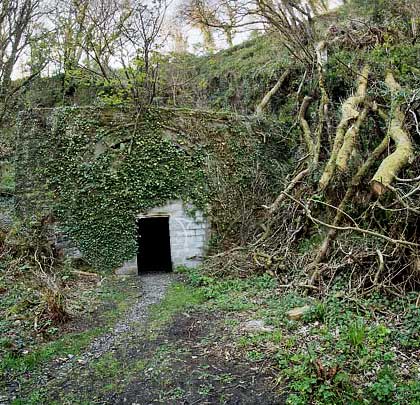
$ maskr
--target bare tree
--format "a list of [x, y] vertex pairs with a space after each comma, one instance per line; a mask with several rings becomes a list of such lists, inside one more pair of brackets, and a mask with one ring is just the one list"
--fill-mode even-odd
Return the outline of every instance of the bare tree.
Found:
[[158, 49], [167, 8], [165, 0], [160, 0], [150, 3], [134, 0], [57, 0], [56, 14], [51, 20], [56, 29], [56, 37], [57, 63], [60, 70], [64, 72], [66, 93], [70, 95], [74, 89], [79, 75], [86, 77], [95, 83], [100, 83], [111, 89], [113, 94], [124, 94], [137, 104], [151, 103], [154, 97], [157, 78], [157, 66], [154, 62], [155, 51]]
[[172, 51], [177, 54], [183, 54], [187, 53], [188, 49], [188, 39], [186, 34], [183, 29], [183, 27], [178, 24], [177, 25], [177, 21], [172, 21], [165, 25], [165, 30], [168, 36], [172, 41]]
[[253, 26], [258, 22], [253, 14], [255, 7], [255, 2], [246, 0], [187, 0], [180, 5], [179, 16], [189, 24], [198, 28], [201, 32], [203, 36], [205, 49], [209, 52], [214, 50], [213, 32], [218, 31], [222, 33], [228, 45], [232, 47], [234, 38], [236, 33], [251, 25]]
[[35, 25], [42, 14], [41, 4], [41, 0], [2, 0], [0, 3], [0, 124], [6, 113], [7, 109], [11, 104], [11, 98], [21, 90], [31, 80], [40, 73], [40, 70], [34, 72], [18, 85], [13, 85], [12, 80], [13, 73], [18, 61], [29, 47], [31, 41], [34, 41], [36, 33]]
[[212, 34], [214, 30], [221, 31], [224, 35], [229, 46], [233, 45], [233, 39], [236, 32], [256, 28], [279, 32], [284, 43], [295, 57], [305, 61], [311, 60], [315, 49], [308, 49], [313, 38], [312, 16], [326, 11], [328, 7], [327, 2], [323, 0], [302, 1], [286, 0], [188, 0], [180, 6], [179, 14], [188, 23], [199, 28], [203, 35], [207, 51], [213, 44]]
[[123, 71], [125, 88], [129, 91], [133, 101], [138, 106], [152, 103], [156, 94], [156, 88], [158, 80], [159, 66], [159, 57], [158, 50], [162, 47], [165, 37], [163, 31], [163, 27], [165, 20], [168, 7], [166, 0], [157, 0], [152, 3], [144, 3], [133, 0], [127, 0], [125, 6], [129, 11], [129, 16], [122, 27], [122, 33], [118, 43], [118, 60], [122, 67]]
[[199, 30], [202, 35], [203, 39], [204, 50], [208, 53], [214, 52], [215, 48], [215, 44], [213, 32], [215, 24], [220, 29], [220, 22], [214, 23], [216, 18], [216, 14], [212, 6], [208, 0], [188, 0], [182, 4], [179, 13], [180, 19], [184, 19], [191, 25]]
[[56, 62], [60, 71], [69, 72], [77, 68], [81, 60], [83, 53], [83, 46], [86, 34], [89, 29], [87, 25], [88, 8], [92, 5], [90, 0], [85, 1], [77, 0], [55, 0], [55, 13], [50, 15], [50, 21], [55, 30], [55, 40]]
[[59, 71], [64, 72], [65, 92], [70, 92], [79, 73], [97, 76], [109, 79], [110, 69], [110, 60], [114, 52], [113, 47], [122, 31], [120, 26], [125, 17], [122, 6], [123, 2], [107, 0], [102, 1], [96, 0], [55, 0], [55, 13], [50, 16], [50, 22], [54, 28], [55, 36], [54, 47], [56, 52], [55, 61]]
[[117, 43], [125, 30], [125, 26], [134, 11], [130, 7], [126, 7], [126, 3], [124, 0], [120, 1], [116, 0], [91, 0], [91, 6], [87, 9], [85, 35], [84, 40], [81, 45], [83, 49], [85, 58], [84, 65], [88, 68], [93, 70], [97, 69], [104, 79], [109, 80], [113, 75], [113, 70], [111, 66], [114, 61], [112, 59], [116, 52]]

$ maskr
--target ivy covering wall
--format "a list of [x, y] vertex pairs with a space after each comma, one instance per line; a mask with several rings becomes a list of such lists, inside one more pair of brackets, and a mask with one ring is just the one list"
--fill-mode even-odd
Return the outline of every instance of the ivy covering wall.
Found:
[[211, 221], [214, 231], [213, 246], [235, 243], [235, 238], [245, 238], [256, 229], [241, 216], [243, 212], [260, 208], [277, 190], [278, 173], [285, 169], [285, 155], [287, 148], [279, 137], [280, 129], [273, 124], [221, 113], [210, 113], [188, 110], [152, 109], [138, 114], [113, 108], [66, 108], [50, 110], [33, 110], [22, 113], [19, 117], [17, 155], [17, 175], [18, 189], [22, 190], [21, 201], [21, 215], [44, 217], [52, 213], [82, 252], [85, 259], [100, 270], [109, 270], [119, 266], [122, 262], [135, 256], [137, 250], [135, 220], [136, 215], [174, 199], [181, 199], [204, 211]]

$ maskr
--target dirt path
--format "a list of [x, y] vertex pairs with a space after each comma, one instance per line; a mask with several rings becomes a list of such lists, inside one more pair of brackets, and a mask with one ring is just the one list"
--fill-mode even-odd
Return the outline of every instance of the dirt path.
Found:
[[93, 342], [81, 360], [82, 362], [87, 361], [91, 358], [97, 358], [101, 356], [105, 353], [116, 349], [120, 344], [125, 344], [128, 336], [132, 340], [142, 333], [147, 320], [150, 306], [158, 303], [162, 300], [168, 287], [174, 281], [174, 275], [170, 273], [151, 273], [143, 275], [139, 281], [141, 281], [141, 293], [139, 298], [123, 319], [116, 324], [113, 330], [109, 333], [100, 337]]
[[[129, 311], [125, 314], [124, 318], [115, 324], [111, 331], [94, 339], [87, 349], [80, 355], [69, 358], [60, 358], [49, 364], [46, 364], [41, 374], [37, 376], [34, 385], [37, 387], [49, 386], [54, 385], [58, 386], [71, 374], [76, 374], [86, 368], [89, 368], [91, 363], [105, 354], [116, 351], [121, 346], [127, 344], [127, 339], [135, 339], [138, 335], [143, 333], [143, 329], [147, 319], [150, 306], [161, 301], [168, 287], [174, 281], [174, 275], [170, 273], [152, 273], [150, 274], [144, 274], [140, 279], [134, 278], [129, 282], [134, 282], [139, 284], [140, 293], [138, 299]], [[0, 397], [0, 405], [10, 404], [13, 399], [19, 398], [19, 385], [11, 383], [9, 387], [9, 391], [7, 396]]]
[[225, 314], [213, 313], [197, 308], [190, 311], [182, 311], [157, 331], [150, 322], [150, 306], [159, 303], [165, 296], [169, 286], [177, 279], [173, 274], [161, 273], [141, 276], [141, 293], [134, 305], [110, 332], [95, 339], [83, 353], [63, 362], [48, 365], [34, 386], [43, 388], [43, 394], [38, 400], [23, 403], [50, 404], [202, 404], [258, 404], [271, 405], [284, 403], [284, 399], [277, 395], [270, 385], [272, 380], [264, 365], [249, 364], [237, 351], [225, 326]]

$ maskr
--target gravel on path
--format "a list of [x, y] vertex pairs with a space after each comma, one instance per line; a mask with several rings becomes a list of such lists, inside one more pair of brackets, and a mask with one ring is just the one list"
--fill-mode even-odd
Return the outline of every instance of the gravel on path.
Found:
[[[110, 331], [94, 339], [82, 354], [75, 356], [71, 355], [67, 358], [61, 359], [57, 359], [46, 365], [34, 385], [39, 387], [65, 380], [67, 375], [78, 368], [84, 368], [89, 366], [90, 361], [99, 358], [105, 354], [116, 350], [142, 334], [147, 321], [151, 305], [159, 303], [164, 297], [167, 290], [171, 283], [175, 280], [176, 276], [171, 273], [156, 272], [142, 274], [139, 278], [140, 292], [139, 297], [133, 305], [114, 326]], [[12, 384], [9, 388], [9, 392], [5, 395], [0, 395], [0, 405], [5, 405], [10, 404], [12, 400], [19, 398], [19, 385]]]

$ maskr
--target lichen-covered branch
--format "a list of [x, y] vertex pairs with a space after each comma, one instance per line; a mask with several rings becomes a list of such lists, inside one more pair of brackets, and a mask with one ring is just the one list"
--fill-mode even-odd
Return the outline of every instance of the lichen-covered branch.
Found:
[[343, 144], [346, 133], [349, 123], [357, 118], [359, 114], [357, 107], [365, 101], [367, 85], [368, 84], [369, 66], [365, 65], [359, 77], [356, 94], [348, 98], [342, 105], [342, 116], [339, 124], [338, 124], [331, 154], [319, 183], [319, 187], [321, 190], [325, 189], [328, 185], [335, 172], [337, 156]]
[[257, 115], [261, 115], [274, 94], [280, 89], [284, 82], [291, 72], [290, 69], [286, 69], [280, 77], [276, 83], [265, 95], [261, 101], [257, 106], [256, 109], [256, 113]]
[[318, 165], [321, 146], [322, 134], [323, 133], [325, 117], [328, 116], [328, 106], [329, 100], [325, 85], [323, 72], [320, 70], [320, 75], [319, 84], [321, 92], [321, 98], [318, 110], [318, 123], [317, 127], [315, 131], [315, 137], [313, 153], [313, 163], [314, 167]]
[[309, 174], [309, 169], [305, 169], [301, 171], [293, 178], [285, 189], [276, 199], [272, 205], [268, 207], [270, 215], [271, 214], [273, 214], [277, 209], [285, 197], [285, 193], [288, 193], [293, 190], [297, 183], [299, 183], [305, 176]]
[[301, 128], [302, 128], [304, 141], [307, 147], [308, 153], [312, 156], [313, 156], [314, 146], [314, 144], [310, 127], [306, 119], [306, 112], [308, 108], [312, 101], [312, 97], [306, 96], [305, 96], [300, 109], [299, 114], [299, 120]]
[[365, 177], [369, 170], [380, 156], [384, 153], [388, 145], [389, 137], [387, 134], [380, 144], [375, 149], [353, 177], [349, 187], [348, 188], [345, 195], [337, 208], [337, 212], [330, 228], [319, 249], [315, 258], [309, 267], [314, 270], [312, 273], [309, 283], [312, 286], [319, 276], [320, 270], [318, 266], [326, 257], [332, 243], [336, 237], [338, 232], [341, 228], [339, 226], [345, 213], [346, 206], [354, 195], [358, 188], [363, 177]]
[[[391, 111], [391, 120], [388, 131], [389, 136], [395, 142], [395, 151], [386, 158], [382, 162], [372, 179], [372, 189], [375, 194], [379, 196], [385, 193], [387, 189], [392, 183], [402, 168], [409, 163], [413, 156], [413, 147], [409, 135], [403, 128], [404, 115], [398, 102], [394, 101]], [[396, 82], [392, 73], [388, 71], [385, 81], [394, 99], [396, 95], [401, 89], [400, 85]]]
[[341, 172], [345, 172], [347, 169], [349, 159], [355, 147], [356, 142], [359, 132], [360, 128], [366, 117], [370, 108], [365, 107], [359, 115], [356, 121], [346, 132], [342, 146], [338, 153], [336, 160], [336, 166]]
[[313, 157], [312, 162], [314, 168], [318, 165], [321, 147], [322, 134], [324, 129], [324, 122], [328, 116], [328, 105], [329, 101], [328, 94], [326, 89], [325, 80], [325, 66], [328, 60], [328, 56], [327, 41], [320, 41], [315, 48], [317, 60], [317, 66], [319, 78], [319, 86], [321, 94], [321, 97], [318, 109], [318, 123], [317, 127], [315, 131], [314, 142]]

